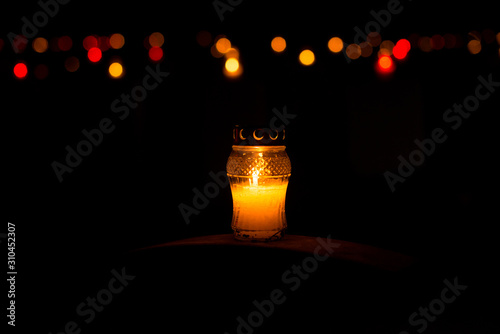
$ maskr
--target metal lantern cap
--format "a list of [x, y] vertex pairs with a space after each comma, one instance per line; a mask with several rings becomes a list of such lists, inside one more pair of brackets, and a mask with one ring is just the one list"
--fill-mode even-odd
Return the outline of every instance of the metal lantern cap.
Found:
[[246, 146], [281, 146], [285, 145], [285, 131], [284, 127], [280, 129], [273, 129], [264, 127], [254, 126], [246, 126], [236, 125], [233, 129], [233, 145]]

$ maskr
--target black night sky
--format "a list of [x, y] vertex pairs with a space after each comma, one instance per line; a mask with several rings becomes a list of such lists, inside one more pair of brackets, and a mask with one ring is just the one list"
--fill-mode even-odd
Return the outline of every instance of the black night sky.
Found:
[[[274, 288], [287, 287], [279, 278], [292, 264], [300, 264], [305, 255], [280, 249], [220, 245], [165, 248], [129, 253], [137, 249], [189, 238], [231, 233], [232, 201], [230, 187], [220, 187], [218, 194], [186, 221], [178, 205], [193, 206], [193, 198], [219, 173], [225, 173], [234, 124], [256, 124], [266, 127], [274, 116], [287, 127], [287, 149], [293, 167], [286, 199], [287, 234], [326, 238], [379, 248], [411, 257], [415, 262], [399, 271], [390, 272], [362, 263], [330, 259], [301, 284], [300, 290], [288, 293], [286, 303], [275, 305], [274, 314], [250, 330], [256, 333], [295, 331], [349, 333], [498, 333], [494, 267], [498, 262], [496, 245], [498, 146], [498, 112], [500, 104], [500, 27], [497, 7], [490, 2], [374, 1], [162, 1], [39, 1], [3, 4], [0, 13], [0, 76], [2, 84], [4, 206], [1, 233], [6, 233], [8, 221], [16, 225], [16, 327], [5, 325], [15, 333], [33, 329], [43, 333], [160, 332], [249, 333], [235, 320], [254, 311], [253, 300], [264, 300]], [[389, 55], [395, 70], [389, 74], [377, 71], [379, 45], [368, 56], [350, 60], [345, 51], [333, 54], [326, 45], [332, 36], [342, 38], [345, 47], [357, 41], [356, 33], [378, 25], [382, 41], [410, 40], [411, 48], [403, 60]], [[242, 74], [234, 80], [224, 75], [224, 57], [214, 58], [210, 47], [223, 35], [238, 49]], [[110, 36], [118, 32], [126, 38], [123, 48], [105, 50], [97, 63], [90, 62], [82, 42], [86, 36]], [[109, 304], [82, 317], [77, 307], [109, 285], [111, 277], [124, 286]], [[440, 308], [431, 302], [447, 287], [457, 298], [434, 316], [409, 319], [421, 307]], [[163, 58], [156, 63], [148, 57], [147, 38], [156, 31], [164, 35]], [[9, 39], [40, 19], [23, 52], [15, 53]], [[82, 140], [94, 141], [88, 155], [68, 158], [69, 151], [77, 149]], [[51, 49], [61, 36], [69, 36], [73, 43], [67, 52]], [[299, 53], [306, 48], [314, 52], [315, 62], [308, 67], [299, 62]], [[286, 50], [278, 54], [271, 49], [271, 39], [281, 35], [286, 41]], [[49, 41], [49, 50], [35, 53], [31, 42], [41, 36]], [[113, 80], [107, 70], [114, 60], [122, 63], [124, 74]], [[24, 63], [29, 71], [24, 79], [14, 77], [15, 64]], [[80, 66], [72, 73], [65, 65], [69, 57], [77, 57]], [[200, 31], [211, 37], [206, 47], [199, 44]], [[122, 267], [137, 278], [128, 282], [120, 274]], [[48, 73], [40, 79], [35, 69], [42, 64]], [[2, 239], [2, 253], [7, 254], [7, 239]], [[65, 170], [58, 178], [54, 165]], [[468, 289], [456, 291], [457, 281]], [[48, 7], [49, 14], [36, 14]]]

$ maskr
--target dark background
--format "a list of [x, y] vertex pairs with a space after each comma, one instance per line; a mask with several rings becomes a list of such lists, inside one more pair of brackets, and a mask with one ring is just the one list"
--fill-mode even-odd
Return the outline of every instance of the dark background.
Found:
[[[267, 125], [275, 107], [297, 116], [287, 126], [287, 151], [292, 162], [292, 175], [288, 189], [286, 211], [290, 234], [330, 237], [371, 245], [411, 255], [433, 265], [422, 269], [429, 282], [438, 286], [445, 279], [459, 275], [482, 289], [477, 296], [489, 293], [492, 266], [498, 262], [496, 255], [497, 192], [498, 92], [494, 93], [455, 131], [442, 121], [443, 112], [474, 92], [480, 75], [500, 81], [498, 43], [484, 44], [481, 53], [472, 56], [465, 46], [424, 53], [415, 46], [389, 79], [378, 77], [374, 70], [376, 54], [347, 63], [341, 54], [331, 54], [325, 44], [334, 35], [349, 43], [354, 39], [354, 28], [373, 20], [370, 11], [385, 9], [388, 2], [336, 2], [244, 1], [220, 21], [210, 1], [122, 2], [72, 1], [61, 8], [37, 36], [47, 37], [70, 35], [74, 47], [68, 52], [36, 54], [30, 47], [22, 54], [14, 54], [8, 44], [7, 32], [20, 32], [23, 16], [30, 17], [41, 8], [34, 1], [3, 5], [1, 12], [2, 39], [6, 42], [0, 53], [0, 75], [2, 84], [3, 148], [5, 221], [16, 223], [19, 279], [19, 323], [54, 332], [74, 316], [74, 307], [105, 285], [118, 258], [130, 250], [199, 235], [231, 233], [231, 194], [228, 186], [186, 225], [178, 207], [182, 203], [192, 206], [193, 188], [202, 189], [210, 180], [209, 173], [223, 171], [231, 149], [231, 131], [234, 124], [249, 122]], [[404, 11], [392, 17], [390, 24], [381, 30], [382, 38], [395, 41], [414, 33], [424, 36], [449, 33], [460, 34], [466, 43], [469, 31], [500, 30], [497, 8], [487, 1], [437, 3], [417, 0], [400, 2]], [[159, 67], [170, 74], [125, 120], [119, 121], [110, 109], [111, 102], [142, 82], [149, 61], [142, 40], [154, 31], [163, 32], [165, 56]], [[95, 128], [105, 116], [112, 119], [117, 128], [59, 184], [50, 163], [64, 160], [66, 144], [74, 147], [83, 138], [81, 130]], [[428, 138], [435, 127], [445, 128], [448, 138], [395, 192], [391, 192], [383, 176], [385, 171], [397, 172], [399, 154], [406, 158], [416, 147], [413, 140]], [[197, 44], [195, 35], [202, 30], [227, 36], [240, 50], [244, 73], [239, 81], [228, 80], [222, 73], [223, 60], [211, 57], [209, 48]], [[106, 51], [98, 64], [90, 64], [80, 41], [89, 34], [108, 35], [120, 31], [126, 38], [124, 49]], [[11, 71], [16, 60], [25, 60], [31, 70], [38, 62], [50, 66], [47, 79], [38, 81], [31, 72], [25, 80], [15, 80]], [[109, 79], [106, 68], [113, 54], [121, 56], [127, 74], [120, 80]], [[302, 67], [296, 58], [303, 47], [311, 48], [317, 57], [314, 66]], [[276, 34], [287, 38], [287, 50], [282, 54], [274, 54], [268, 45]], [[62, 65], [69, 54], [80, 58], [80, 69], [69, 74]], [[99, 332], [99, 324], [90, 324], [86, 331]], [[480, 303], [493, 314], [487, 303], [471, 300], [470, 305]], [[215, 269], [228, 260], [217, 257]], [[430, 300], [437, 292], [428, 292]]]

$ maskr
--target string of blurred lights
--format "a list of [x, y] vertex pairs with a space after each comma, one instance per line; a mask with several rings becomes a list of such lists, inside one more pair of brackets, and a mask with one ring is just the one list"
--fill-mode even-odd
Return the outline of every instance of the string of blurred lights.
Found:
[[[479, 54], [485, 44], [491, 44], [495, 42], [500, 46], [500, 32], [496, 33], [490, 29], [485, 29], [481, 32], [477, 31], [471, 31], [464, 37], [459, 34], [447, 33], [443, 35], [421, 36], [415, 33], [394, 42], [390, 40], [383, 40], [381, 35], [376, 32], [369, 33], [365, 41], [359, 44], [347, 44], [338, 36], [331, 37], [326, 44], [327, 49], [334, 54], [343, 54], [349, 61], [376, 55], [375, 70], [381, 74], [388, 74], [395, 71], [395, 61], [404, 61], [411, 49], [417, 49], [425, 53], [445, 49], [459, 49], [465, 46], [470, 54]], [[233, 45], [227, 36], [221, 35], [212, 38], [212, 34], [206, 31], [200, 31], [196, 36], [197, 43], [203, 47], [210, 47], [210, 53], [215, 58], [220, 58], [224, 59], [223, 74], [228, 78], [237, 78], [242, 75], [243, 69], [238, 48]], [[110, 49], [119, 50], [125, 45], [125, 37], [119, 33], [115, 33], [108, 36], [89, 35], [83, 38], [82, 45], [87, 53], [86, 57], [90, 63], [99, 63], [103, 57], [103, 53]], [[73, 39], [68, 36], [54, 37], [49, 40], [43, 37], [37, 37], [30, 43], [22, 36], [18, 36], [16, 45], [19, 53], [23, 53], [30, 44], [35, 53], [40, 54], [50, 51], [55, 52], [67, 52], [73, 48]], [[147, 50], [149, 60], [154, 63], [163, 62], [164, 56], [163, 46], [166, 40], [161, 32], [154, 32], [144, 38], [143, 45]], [[125, 68], [120, 58], [112, 57], [109, 64], [108, 73], [111, 78], [116, 79], [123, 77]], [[304, 66], [311, 66], [317, 61], [313, 49], [303, 49], [298, 52], [298, 62]], [[17, 60], [13, 67], [13, 76], [18, 79], [25, 79], [29, 73], [29, 68], [25, 60]], [[270, 42], [271, 50], [277, 54], [284, 53], [287, 48], [286, 39], [282, 36], [275, 36]], [[69, 72], [76, 72], [80, 67], [80, 59], [73, 55], [66, 58], [64, 62], [64, 68]], [[45, 79], [49, 73], [49, 67], [44, 64], [38, 64], [32, 68], [34, 76], [38, 79]], [[6, 44], [0, 37], [0, 53]], [[500, 57], [500, 47], [498, 53]]]
[[[90, 35], [83, 38], [82, 45], [86, 53], [86, 57], [90, 63], [99, 63], [103, 57], [103, 53], [111, 49], [118, 50], [122, 48], [125, 44], [125, 37], [119, 33], [115, 33], [109, 36]], [[68, 36], [54, 37], [49, 40], [43, 37], [37, 37], [30, 43], [23, 36], [19, 36], [14, 39], [19, 54], [24, 53], [30, 44], [36, 54], [41, 54], [49, 52], [65, 52], [70, 51], [73, 47], [73, 39]], [[144, 46], [147, 50], [149, 60], [153, 63], [158, 63], [162, 61], [164, 57], [163, 46], [165, 40], [163, 34], [159, 32], [153, 32], [144, 39]], [[123, 77], [125, 72], [124, 65], [119, 57], [113, 56], [109, 60], [108, 73], [110, 78], [117, 79]], [[21, 80], [27, 78], [29, 73], [27, 62], [24, 60], [17, 60], [14, 65], [12, 71], [15, 78]], [[67, 57], [64, 61], [64, 67], [69, 73], [76, 72], [80, 67], [80, 59], [73, 55]], [[34, 77], [41, 80], [46, 78], [49, 74], [49, 69], [47, 65], [43, 64], [38, 64], [32, 68]], [[0, 38], [0, 53], [4, 48], [5, 44], [4, 40]]]

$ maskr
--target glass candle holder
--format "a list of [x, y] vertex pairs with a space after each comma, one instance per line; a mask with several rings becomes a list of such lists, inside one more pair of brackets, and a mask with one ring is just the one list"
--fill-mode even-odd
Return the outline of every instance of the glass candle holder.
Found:
[[291, 172], [291, 164], [284, 145], [284, 130], [280, 131], [262, 128], [242, 128], [237, 126], [233, 131], [234, 144], [227, 163], [227, 172], [230, 184], [233, 202], [232, 228], [234, 232], [234, 237], [239, 240], [260, 241], [269, 241], [281, 239], [287, 227], [285, 212], [285, 200], [288, 183]]

